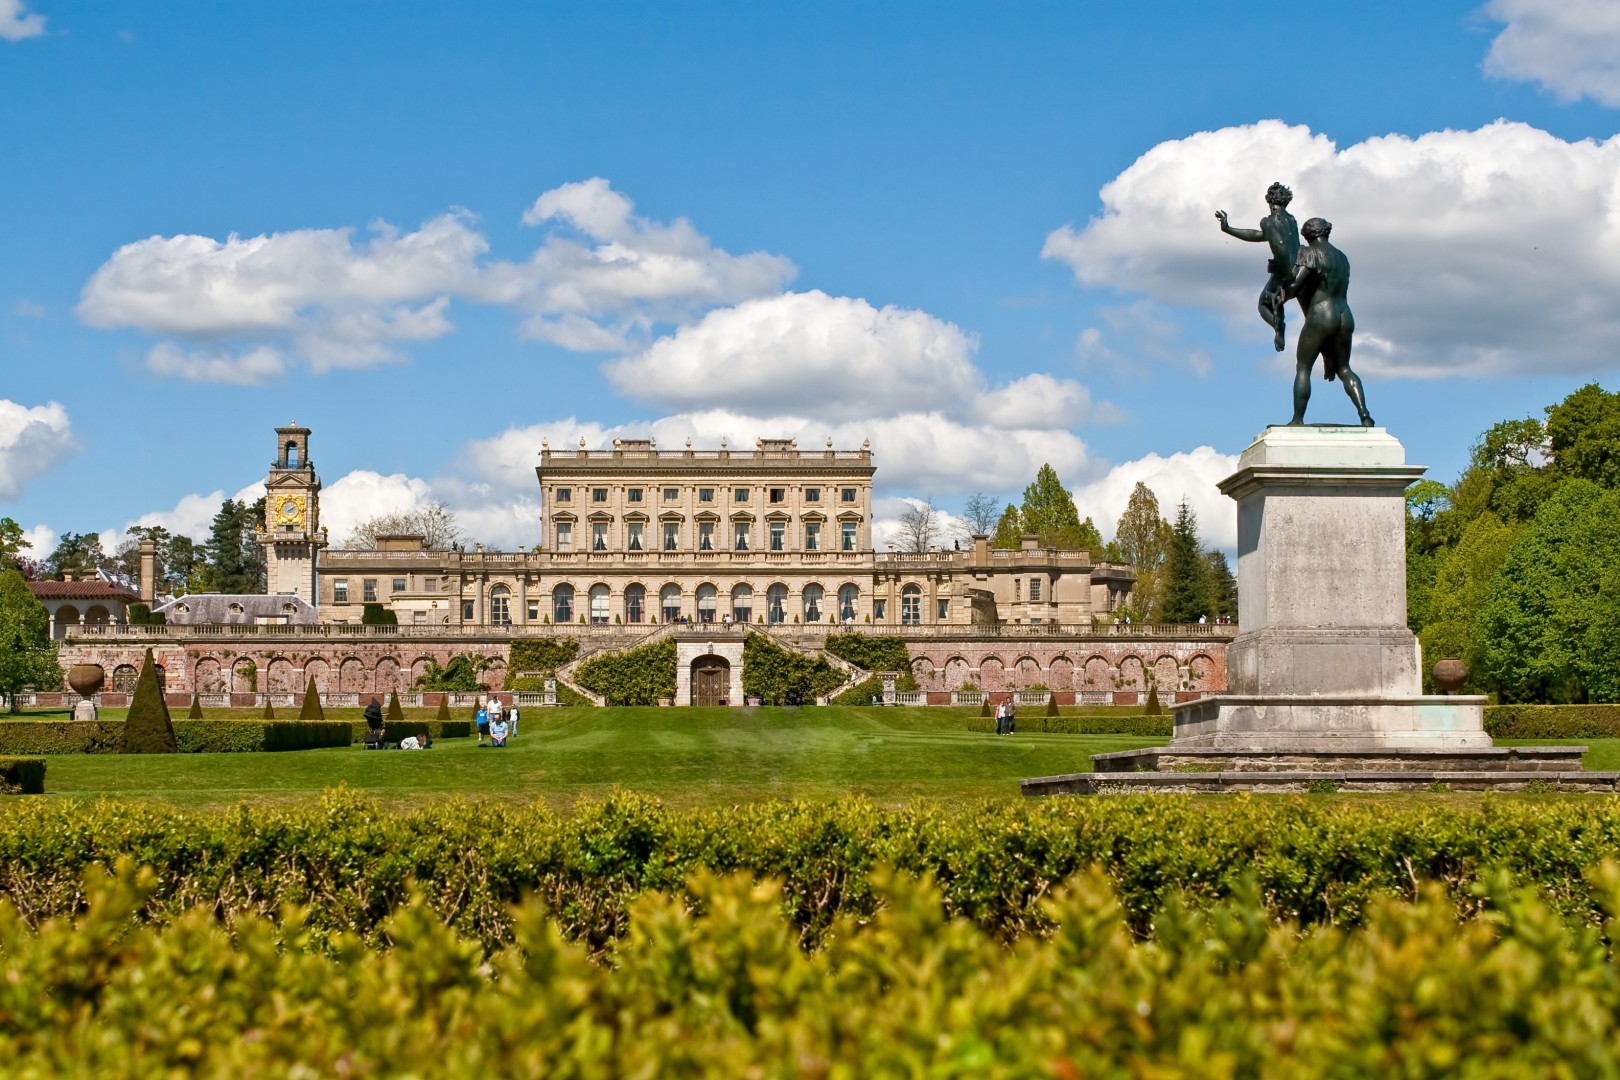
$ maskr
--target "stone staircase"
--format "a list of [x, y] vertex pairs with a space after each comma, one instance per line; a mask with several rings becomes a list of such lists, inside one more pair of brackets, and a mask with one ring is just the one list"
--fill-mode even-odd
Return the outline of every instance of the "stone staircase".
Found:
[[605, 706], [605, 698], [579, 685], [572, 677], [580, 664], [596, 656], [640, 647], [672, 635], [676, 629], [676, 624], [664, 623], [647, 633], [591, 639], [588, 646], [583, 641], [580, 653], [571, 661], [556, 670], [555, 677], [559, 683], [600, 707]]

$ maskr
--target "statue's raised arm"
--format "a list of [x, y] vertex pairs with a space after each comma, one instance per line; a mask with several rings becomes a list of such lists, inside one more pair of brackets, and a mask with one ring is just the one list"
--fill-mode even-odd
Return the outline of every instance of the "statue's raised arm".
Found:
[[1271, 257], [1267, 265], [1269, 277], [1259, 297], [1258, 306], [1262, 319], [1274, 329], [1274, 346], [1279, 353], [1285, 349], [1285, 328], [1284, 311], [1286, 286], [1293, 279], [1294, 263], [1300, 249], [1299, 228], [1287, 207], [1292, 198], [1292, 191], [1279, 182], [1272, 184], [1265, 194], [1270, 213], [1256, 230], [1232, 227], [1224, 210], [1215, 212], [1223, 233], [1247, 242], [1266, 242], [1270, 245]]

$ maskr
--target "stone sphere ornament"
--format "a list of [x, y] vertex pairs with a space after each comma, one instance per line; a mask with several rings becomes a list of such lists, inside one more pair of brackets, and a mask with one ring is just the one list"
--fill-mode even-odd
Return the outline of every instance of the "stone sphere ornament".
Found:
[[1446, 693], [1452, 693], [1461, 688], [1468, 678], [1469, 669], [1459, 658], [1447, 657], [1436, 662], [1431, 673], [1435, 684]]

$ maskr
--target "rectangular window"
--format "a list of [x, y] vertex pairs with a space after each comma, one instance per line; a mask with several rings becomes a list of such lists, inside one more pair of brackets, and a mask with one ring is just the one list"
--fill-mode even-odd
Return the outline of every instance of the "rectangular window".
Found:
[[629, 522], [628, 527], [628, 550], [633, 551], [644, 551], [644, 534], [645, 524], [641, 522]]
[[559, 522], [556, 526], [556, 550], [560, 552], [572, 552], [572, 522]]
[[662, 501], [666, 503], [674, 503], [679, 501], [679, 489], [674, 487], [665, 487], [662, 491]]
[[949, 612], [949, 600], [941, 599], [937, 601], [937, 620], [941, 622], [947, 621]]
[[538, 600], [527, 600], [526, 609], [526, 618], [529, 623], [538, 623], [540, 620], [540, 604]]
[[880, 623], [885, 620], [886, 612], [886, 600], [882, 599], [873, 599], [873, 622]]
[[608, 546], [608, 524], [604, 522], [592, 523], [592, 539], [591, 550], [597, 552], [606, 551]]
[[1013, 587], [1013, 602], [1020, 602], [1022, 598], [1022, 579], [1014, 577], [1012, 581]]
[[820, 503], [821, 489], [817, 488], [806, 488], [804, 492], [804, 501], [808, 503]]
[[715, 489], [711, 487], [705, 487], [698, 490], [698, 498], [700, 503], [711, 504], [715, 501]]
[[594, 487], [592, 490], [592, 501], [599, 504], [607, 502], [609, 489], [605, 487]]
[[570, 488], [557, 488], [555, 491], [555, 498], [557, 502], [564, 503], [571, 502], [572, 492]]
[[397, 593], [407, 591], [407, 578], [393, 578], [391, 591]]
[[1037, 578], [1031, 578], [1029, 585], [1029, 599], [1032, 601], [1041, 601], [1041, 579]]
[[749, 501], [750, 495], [750, 489], [746, 487], [738, 487], [734, 489], [734, 501], [738, 503], [745, 503]]
[[779, 505], [786, 501], [786, 488], [769, 488], [769, 502], [774, 505]]
[[843, 504], [855, 504], [857, 501], [857, 489], [852, 487], [846, 487], [841, 489], [840, 497]]
[[348, 581], [345, 579], [335, 579], [333, 583], [333, 599], [335, 603], [347, 603], [349, 598], [348, 593]]
[[680, 524], [674, 522], [666, 522], [663, 526], [663, 551], [674, 551], [678, 549]]
[[422, 583], [424, 592], [435, 592], [437, 589], [438, 580], [430, 577], [423, 579]]
[[422, 610], [415, 610], [413, 613], [413, 622], [417, 624], [422, 624], [426, 622], [426, 612]]
[[746, 551], [750, 550], [749, 538], [750, 530], [748, 523], [739, 522], [734, 524], [734, 550], [739, 551]]
[[805, 524], [805, 551], [820, 551], [820, 531], [821, 527], [819, 523], [811, 522]]
[[785, 523], [779, 522], [772, 522], [769, 527], [770, 545], [770, 551], [785, 551]]
[[363, 602], [377, 602], [377, 583], [376, 579], [363, 579]]
[[462, 621], [470, 623], [474, 618], [474, 605], [473, 601], [467, 600], [462, 600]]
[[714, 551], [714, 524], [710, 522], [700, 522], [698, 526], [698, 547], [700, 551]]
[[633, 504], [640, 504], [643, 500], [643, 489], [638, 487], [627, 488], [627, 502]]
[[857, 539], [857, 522], [842, 522], [841, 527], [841, 550], [846, 551], [855, 551]]

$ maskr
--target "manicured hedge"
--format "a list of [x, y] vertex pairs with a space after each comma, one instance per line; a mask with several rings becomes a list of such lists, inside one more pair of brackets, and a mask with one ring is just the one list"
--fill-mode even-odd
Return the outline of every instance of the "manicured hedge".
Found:
[[[177, 720], [172, 722], [178, 750], [186, 753], [275, 752], [350, 745], [351, 724], [340, 721], [313, 722], [242, 720]], [[125, 727], [123, 722], [104, 721], [98, 722], [0, 722], [0, 752], [34, 754], [110, 753], [119, 751]]]
[[[677, 646], [674, 638], [665, 638], [633, 649], [593, 656], [585, 660], [574, 670], [573, 681], [585, 689], [602, 696], [608, 705], [641, 706], [657, 705], [661, 698], [674, 698], [677, 681]], [[563, 700], [563, 686], [558, 684], [559, 701]]]
[[45, 759], [37, 757], [0, 756], [0, 794], [43, 794], [46, 769]]
[[1201, 909], [1233, 894], [1263, 896], [1269, 915], [1308, 924], [1358, 925], [1379, 897], [1409, 896], [1421, 879], [1440, 883], [1461, 911], [1478, 904], [1474, 891], [1491, 867], [1506, 869], [1533, 886], [1565, 919], [1600, 928], [1604, 896], [1585, 875], [1620, 850], [1620, 799], [1490, 799], [1460, 807], [1391, 803], [1345, 804], [1237, 797], [1217, 803], [1162, 795], [990, 802], [953, 812], [929, 804], [887, 811], [855, 797], [827, 804], [766, 803], [699, 811], [672, 811], [640, 796], [619, 796], [562, 814], [541, 805], [443, 803], [402, 814], [340, 789], [313, 805], [189, 813], [154, 804], [0, 799], [0, 889], [31, 922], [82, 910], [85, 872], [126, 856], [153, 868], [149, 917], [168, 921], [190, 906], [205, 906], [231, 921], [252, 913], [273, 918], [287, 905], [307, 906], [302, 932], [336, 941], [340, 932], [382, 941], [387, 920], [417, 889], [440, 916], [489, 949], [499, 949], [516, 933], [511, 907], [531, 893], [553, 912], [566, 936], [599, 951], [626, 933], [628, 904], [645, 892], [681, 892], [688, 876], [703, 868], [782, 879], [786, 910], [803, 941], [819, 942], [840, 918], [870, 916], [876, 900], [868, 877], [882, 865], [935, 879], [948, 913], [1006, 941], [1053, 929], [1040, 904], [1059, 883], [1095, 865], [1113, 882], [1130, 927], [1144, 934], [1172, 896]]
[[[1149, 737], [1173, 735], [1173, 718], [1168, 715], [1151, 716], [1140, 714], [1061, 714], [1049, 717], [1039, 706], [1018, 709], [1016, 717], [1017, 733], [1116, 734]], [[970, 717], [966, 722], [969, 730], [994, 733], [995, 719], [981, 716]]]
[[820, 657], [813, 657], [781, 647], [763, 633], [749, 633], [744, 640], [741, 685], [746, 696], [759, 698], [765, 705], [813, 704], [818, 697], [829, 694], [843, 684], [847, 676]]
[[1487, 706], [1485, 710], [1485, 729], [1494, 738], [1517, 739], [1552, 738], [1620, 738], [1620, 704], [1599, 704], [1595, 705], [1509, 705]]
[[534, 897], [512, 915], [512, 945], [485, 960], [478, 939], [446, 928], [426, 895], [386, 920], [387, 949], [323, 945], [292, 912], [283, 923], [255, 915], [222, 922], [205, 902], [167, 927], [139, 923], [153, 880], [125, 867], [114, 880], [93, 875], [73, 916], [32, 928], [0, 900], [0, 1058], [10, 1076], [646, 1077], [1157, 1077], [1606, 1077], [1620, 1072], [1620, 982], [1613, 962], [1620, 879], [1612, 866], [1580, 884], [1596, 901], [1593, 919], [1570, 919], [1502, 874], [1483, 879], [1464, 920], [1440, 890], [1425, 886], [1413, 902], [1381, 897], [1352, 930], [1277, 922], [1255, 874], [1243, 877], [1229, 899], [1203, 907], [1170, 900], [1153, 914], [1151, 937], [1138, 937], [1122, 895], [1104, 874], [1079, 872], [1041, 901], [1051, 935], [1009, 945], [955, 914], [949, 897], [924, 880], [879, 874], [874, 916], [844, 921], [822, 950], [803, 951], [775, 884], [701, 874], [633, 904], [609, 964], [564, 939], [570, 921]]

